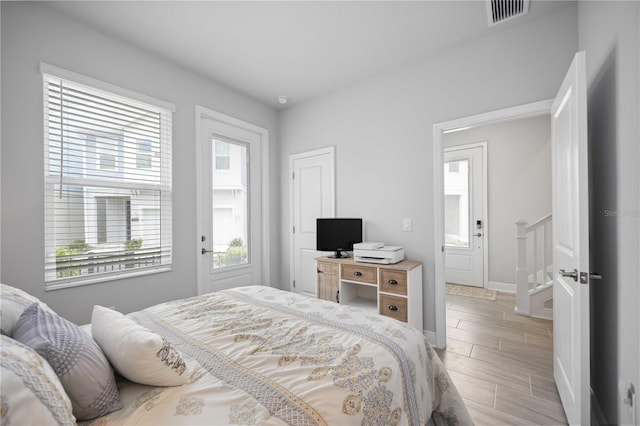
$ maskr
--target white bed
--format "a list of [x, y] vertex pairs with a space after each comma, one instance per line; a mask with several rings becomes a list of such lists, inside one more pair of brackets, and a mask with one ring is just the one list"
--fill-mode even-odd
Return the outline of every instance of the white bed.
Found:
[[379, 425], [472, 424], [464, 404], [437, 355], [419, 331], [401, 322], [364, 311], [263, 286], [253, 286], [221, 291], [161, 304], [127, 315], [132, 320], [166, 339], [187, 360], [186, 383], [178, 386], [147, 386], [118, 377], [117, 384], [123, 408], [85, 423], [90, 425], [130, 424], [179, 425], [212, 424]]

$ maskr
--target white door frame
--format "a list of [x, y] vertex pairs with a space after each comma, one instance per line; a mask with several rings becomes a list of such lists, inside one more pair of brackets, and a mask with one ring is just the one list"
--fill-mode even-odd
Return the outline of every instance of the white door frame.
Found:
[[[331, 205], [330, 209], [331, 213], [331, 217], [335, 217], [335, 196], [336, 192], [335, 183], [335, 147], [331, 146], [327, 147], [305, 152], [289, 155], [289, 177], [293, 171], [293, 165], [295, 160], [313, 156], [329, 154], [332, 160], [330, 173], [331, 179], [330, 187], [331, 191], [330, 201]], [[294, 191], [294, 183], [291, 178], [289, 181], [289, 202], [290, 206], [289, 213], [289, 231], [290, 239], [289, 246], [290, 256], [289, 291], [293, 291], [293, 281], [295, 274], [294, 266], [295, 262], [294, 241], [294, 235], [292, 231], [294, 224], [294, 205], [293, 201]]]
[[[488, 204], [488, 167], [487, 169], [488, 161], [487, 141], [479, 142], [453, 146], [446, 148], [443, 147], [443, 151], [452, 151], [476, 148], [478, 147], [482, 148], [482, 166], [483, 170], [482, 181], [482, 198], [483, 206], [482, 213], [483, 217], [482, 226], [482, 231], [484, 239], [483, 244], [483, 288], [486, 288], [488, 284], [488, 257], [489, 235]], [[474, 232], [475, 228], [474, 227], [470, 233]]]
[[200, 226], [202, 218], [202, 201], [200, 197], [202, 186], [200, 177], [202, 172], [201, 155], [205, 150], [202, 135], [203, 119], [211, 119], [253, 132], [259, 135], [261, 151], [261, 195], [262, 213], [261, 222], [262, 242], [261, 246], [262, 264], [262, 285], [271, 286], [270, 279], [270, 238], [269, 181], [269, 139], [268, 130], [258, 126], [213, 110], [200, 105], [196, 105], [195, 112], [196, 145], [195, 154], [196, 210], [196, 233], [194, 237], [194, 251], [197, 255], [197, 290], [200, 295], [204, 290], [204, 284], [201, 279], [202, 257], [200, 251], [202, 247], [201, 237], [202, 233]]
[[433, 157], [434, 229], [435, 309], [436, 322], [435, 344], [436, 348], [446, 348], [446, 293], [444, 275], [444, 181], [443, 171], [444, 157], [444, 151], [443, 146], [444, 132], [464, 129], [476, 126], [542, 115], [550, 113], [553, 98], [541, 101], [517, 106], [434, 124], [433, 129]]

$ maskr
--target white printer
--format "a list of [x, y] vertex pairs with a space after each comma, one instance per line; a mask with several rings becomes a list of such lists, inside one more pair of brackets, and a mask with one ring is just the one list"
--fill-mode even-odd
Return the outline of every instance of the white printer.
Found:
[[355, 261], [360, 262], [383, 264], [393, 264], [404, 260], [404, 251], [403, 247], [397, 246], [386, 246], [381, 242], [362, 242], [353, 245], [353, 255]]

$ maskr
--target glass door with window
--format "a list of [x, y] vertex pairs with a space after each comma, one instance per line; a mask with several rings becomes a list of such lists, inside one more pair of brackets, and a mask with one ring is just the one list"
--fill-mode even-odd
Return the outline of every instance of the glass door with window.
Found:
[[204, 293], [234, 287], [263, 283], [262, 271], [263, 261], [261, 216], [262, 217], [261, 159], [260, 134], [237, 125], [230, 124], [208, 117], [201, 117], [200, 152], [200, 201], [199, 223], [200, 231], [199, 293]]
[[484, 287], [484, 259], [485, 227], [483, 213], [483, 146], [477, 146], [472, 148], [450, 148], [445, 150], [444, 177], [445, 245], [445, 279], [447, 283], [459, 284], [480, 287]]

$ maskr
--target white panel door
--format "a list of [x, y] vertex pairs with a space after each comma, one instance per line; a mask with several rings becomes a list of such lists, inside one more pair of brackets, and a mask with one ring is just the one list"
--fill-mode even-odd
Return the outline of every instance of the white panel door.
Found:
[[589, 228], [587, 123], [585, 53], [580, 51], [575, 56], [551, 109], [552, 144], [553, 260], [554, 275], [553, 302], [554, 352], [554, 377], [569, 424], [583, 425], [590, 423], [590, 398], [589, 273]]
[[445, 282], [480, 287], [484, 287], [484, 246], [485, 242], [484, 193], [483, 146], [478, 146], [471, 148], [449, 148], [444, 151], [444, 201], [445, 223]]
[[291, 272], [291, 291], [316, 297], [317, 278], [315, 258], [325, 253], [316, 251], [316, 218], [334, 217], [335, 194], [334, 183], [334, 152], [332, 147], [325, 149], [290, 156], [291, 196], [292, 213], [291, 242], [292, 255]]

